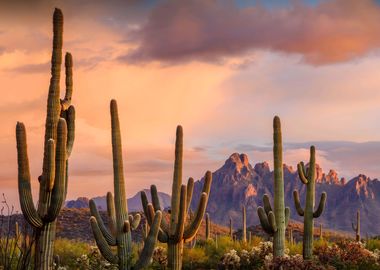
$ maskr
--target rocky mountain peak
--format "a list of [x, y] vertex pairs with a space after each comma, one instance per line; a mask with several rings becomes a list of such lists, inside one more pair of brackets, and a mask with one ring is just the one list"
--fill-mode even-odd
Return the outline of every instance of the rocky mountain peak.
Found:
[[369, 198], [374, 199], [375, 197], [375, 195], [373, 191], [369, 186], [371, 179], [365, 175], [361, 174], [360, 174], [352, 180], [355, 183], [355, 187], [356, 193], [359, 197], [364, 196], [364, 198]]
[[225, 162], [224, 166], [223, 167], [224, 169], [231, 170], [235, 171], [239, 173], [246, 174], [246, 173], [251, 171], [251, 166], [249, 163], [248, 157], [247, 155], [243, 153], [241, 154], [237, 153], [233, 153]]
[[262, 176], [268, 173], [270, 173], [270, 170], [269, 163], [265, 161], [264, 162], [255, 164], [254, 169], [254, 170], [258, 175]]

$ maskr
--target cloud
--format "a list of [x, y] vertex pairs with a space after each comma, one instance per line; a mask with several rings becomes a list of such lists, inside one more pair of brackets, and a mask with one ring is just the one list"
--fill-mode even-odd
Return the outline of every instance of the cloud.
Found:
[[155, 61], [174, 63], [197, 60], [219, 63], [223, 63], [226, 58], [236, 56], [244, 56], [257, 49], [271, 50], [289, 54], [301, 54], [306, 62], [315, 65], [327, 64], [351, 60], [376, 50], [380, 44], [380, 7], [373, 1], [340, 0], [322, 1], [312, 6], [297, 2], [284, 7], [269, 8], [259, 5], [240, 8], [232, 1], [210, 1], [193, 0], [189, 1], [168, 1], [156, 6], [151, 13], [146, 24], [133, 32], [129, 39], [136, 43], [137, 47], [118, 59], [137, 63]]

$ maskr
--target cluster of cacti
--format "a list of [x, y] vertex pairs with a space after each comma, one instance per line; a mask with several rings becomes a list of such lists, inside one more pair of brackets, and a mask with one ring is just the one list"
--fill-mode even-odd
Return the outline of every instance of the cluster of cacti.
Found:
[[206, 241], [210, 239], [210, 220], [209, 215], [210, 214], [206, 213], [205, 218], [205, 237]]
[[[101, 253], [106, 260], [113, 264], [117, 264], [120, 269], [132, 269], [132, 260], [131, 262], [132, 248], [131, 231], [137, 228], [140, 222], [141, 216], [138, 214], [134, 216], [128, 215], [123, 168], [122, 147], [117, 105], [116, 101], [112, 100], [110, 106], [111, 115], [112, 133], [113, 172], [114, 174], [114, 190], [115, 194], [114, 199], [111, 192], [107, 192], [107, 210], [110, 226], [107, 228], [100, 216], [94, 201], [90, 199], [90, 208], [92, 216], [90, 219], [91, 225], [95, 239]], [[150, 263], [160, 226], [162, 214], [159, 209], [148, 217], [151, 219], [150, 226], [150, 230], [144, 242], [144, 247], [135, 265], [133, 265], [133, 269], [141, 269]], [[112, 246], [117, 246], [117, 254], [113, 254]], [[150, 203], [147, 207], [153, 207]]]
[[273, 148], [274, 160], [274, 210], [273, 212], [267, 193], [263, 197], [264, 207], [258, 207], [258, 214], [261, 225], [265, 232], [273, 237], [273, 253], [274, 257], [280, 257], [284, 256], [285, 244], [285, 231], [289, 221], [290, 211], [288, 207], [285, 207], [284, 196], [284, 179], [283, 174], [282, 151], [282, 139], [280, 118], [275, 115], [273, 122], [273, 127], [274, 131], [273, 136], [274, 144]]
[[[168, 268], [175, 270], [182, 268], [182, 260], [183, 246], [184, 242], [189, 242], [195, 237], [203, 218], [206, 208], [212, 180], [212, 174], [208, 171], [205, 175], [203, 188], [198, 206], [194, 215], [186, 227], [186, 220], [191, 202], [194, 183], [194, 179], [190, 178], [187, 185], [182, 185], [182, 167], [183, 145], [183, 131], [181, 126], [178, 126], [176, 132], [175, 157], [170, 214], [170, 223], [163, 219], [161, 220], [161, 228], [158, 235], [159, 242], [167, 243], [168, 251]], [[145, 215], [146, 215], [150, 225], [152, 222], [152, 218], [154, 211], [161, 210], [156, 186], [152, 185], [151, 192], [153, 207], [149, 203], [145, 191], [141, 191], [141, 198]]]
[[75, 112], [74, 108], [71, 104], [72, 88], [72, 59], [71, 54], [67, 53], [65, 57], [66, 79], [66, 92], [64, 100], [60, 100], [60, 78], [62, 58], [63, 20], [63, 15], [60, 9], [55, 9], [53, 17], [53, 48], [51, 62], [51, 76], [47, 104], [47, 113], [45, 127], [44, 149], [42, 175], [38, 177], [40, 186], [39, 193], [38, 205], [36, 210], [33, 202], [31, 188], [31, 181], [27, 148], [26, 132], [24, 124], [20, 122], [17, 123], [16, 130], [18, 165], [18, 184], [20, 204], [24, 217], [35, 228], [35, 269], [52, 269], [53, 261], [53, 250], [56, 228], [56, 219], [64, 202], [66, 197], [68, 177], [68, 160], [73, 146], [74, 138], [74, 128]]
[[315, 147], [311, 145], [310, 150], [310, 159], [308, 168], [305, 170], [304, 162], [300, 162], [297, 167], [300, 180], [306, 187], [306, 195], [305, 208], [303, 209], [300, 202], [298, 191], [296, 190], [293, 191], [295, 207], [299, 215], [304, 217], [303, 249], [303, 259], [311, 259], [313, 254], [314, 223], [314, 218], [318, 218], [322, 213], [324, 209], [327, 197], [327, 195], [324, 191], [321, 195], [320, 201], [318, 207], [316, 211], [314, 211], [315, 199], [315, 186], [316, 172], [315, 151]]
[[356, 226], [352, 221], [352, 228], [355, 233], [355, 238], [358, 243], [361, 239], [360, 230], [360, 210], [357, 210], [356, 221]]
[[245, 243], [247, 242], [246, 227], [246, 210], [245, 206], [242, 206], [242, 242]]

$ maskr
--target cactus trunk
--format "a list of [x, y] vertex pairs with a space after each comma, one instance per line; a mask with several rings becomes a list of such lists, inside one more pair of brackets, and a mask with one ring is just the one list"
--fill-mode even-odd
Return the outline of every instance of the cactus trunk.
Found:
[[229, 223], [229, 234], [231, 239], [233, 239], [233, 228], [232, 219], [230, 216]]
[[180, 241], [180, 242], [172, 244], [170, 242], [168, 245], [168, 268], [172, 270], [181, 270], [182, 268], [183, 247], [183, 241]]
[[355, 240], [358, 242], [360, 242], [361, 238], [360, 231], [360, 210], [357, 210], [356, 221], [356, 227], [353, 222], [352, 225], [352, 227], [355, 233]]
[[205, 235], [206, 241], [210, 239], [210, 220], [209, 215], [210, 214], [206, 213], [206, 221], [205, 232], [206, 230]]

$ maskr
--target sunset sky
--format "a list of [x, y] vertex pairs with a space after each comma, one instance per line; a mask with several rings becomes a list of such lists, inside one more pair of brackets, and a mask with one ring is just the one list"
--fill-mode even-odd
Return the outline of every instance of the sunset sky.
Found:
[[74, 59], [74, 84], [73, 103], [76, 108], [76, 140], [70, 162], [68, 199], [103, 195], [112, 188], [111, 132], [110, 127], [109, 102], [113, 97], [118, 101], [122, 132], [127, 193], [129, 197], [154, 182], [161, 191], [169, 192], [171, 184], [176, 124], [181, 124], [184, 129], [184, 178], [191, 176], [198, 180], [207, 170], [217, 170], [233, 152], [246, 153], [252, 164], [266, 160], [272, 164], [272, 118], [278, 114], [282, 119], [285, 163], [295, 166], [298, 161], [307, 159], [309, 144], [316, 144], [318, 161], [326, 172], [332, 167], [349, 180], [361, 172], [375, 179], [380, 175], [380, 2], [367, 0], [294, 1], [205, 1], [199, 0], [177, 1], [127, 1], [77, 0], [55, 1], [40, 0], [36, 1], [0, 1], [0, 86], [2, 97], [0, 105], [0, 192], [4, 192], [11, 203], [18, 207], [15, 127], [17, 120], [26, 124], [35, 198], [42, 165], [43, 137], [47, 94], [49, 83], [52, 34], [52, 14], [55, 6], [61, 8], [64, 15], [64, 51], [70, 51]]

